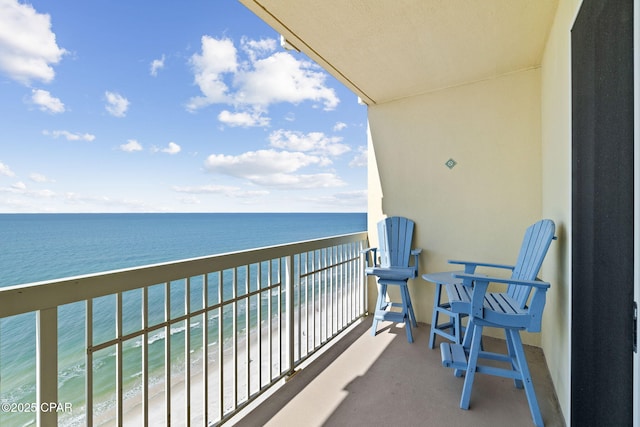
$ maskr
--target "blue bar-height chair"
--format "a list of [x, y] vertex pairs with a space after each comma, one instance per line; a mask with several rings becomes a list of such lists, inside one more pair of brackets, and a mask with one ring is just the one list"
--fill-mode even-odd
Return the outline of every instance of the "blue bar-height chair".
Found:
[[[555, 226], [552, 220], [543, 220], [534, 224], [527, 229], [516, 265], [512, 269], [511, 278], [491, 277], [485, 274], [474, 274], [476, 266], [486, 266], [504, 268], [508, 266], [467, 262], [453, 262], [465, 265], [465, 271], [452, 274], [454, 282], [446, 285], [451, 313], [469, 316], [469, 323], [462, 344], [445, 342], [440, 345], [443, 365], [455, 369], [458, 376], [465, 371], [465, 380], [460, 405], [462, 409], [469, 409], [472, 386], [476, 372], [514, 379], [516, 387], [520, 388], [524, 386], [534, 424], [541, 427], [543, 423], [532, 382], [520, 336], [520, 331], [540, 332], [543, 311], [546, 300], [546, 292], [550, 285], [536, 278], [555, 233]], [[484, 327], [503, 328], [506, 338], [507, 354], [484, 351], [482, 347], [482, 332]], [[506, 362], [510, 369], [478, 364], [479, 358], [502, 362]], [[507, 292], [487, 292], [488, 283], [507, 284]]]
[[[543, 311], [546, 300], [546, 291], [550, 287], [549, 283], [538, 280], [530, 281], [491, 277], [461, 273], [454, 276], [463, 280], [463, 285], [473, 289], [472, 293], [469, 325], [465, 337], [465, 343], [471, 341], [468, 351], [463, 345], [444, 342], [440, 345], [443, 366], [465, 371], [465, 379], [459, 408], [469, 409], [472, 388], [476, 372], [513, 379], [517, 388], [524, 388], [534, 424], [539, 427], [544, 426], [520, 336], [520, 331], [540, 332]], [[502, 283], [527, 287], [534, 290], [529, 305], [519, 309], [515, 300], [503, 294], [487, 293], [488, 283]], [[505, 331], [508, 354], [483, 351], [481, 346], [483, 327], [501, 328]], [[510, 365], [510, 369], [480, 364], [478, 359], [484, 359], [505, 362], [505, 366]]]
[[[454, 277], [453, 272], [423, 274], [423, 279], [436, 284], [436, 295], [434, 303], [429, 344], [429, 348], [434, 348], [435, 334], [440, 335], [458, 344], [462, 343], [462, 332], [461, 319], [469, 315], [470, 311], [472, 289], [463, 285], [461, 279]], [[528, 281], [535, 280], [538, 274], [551, 242], [556, 239], [554, 221], [547, 219], [543, 219], [533, 224], [526, 229], [515, 265], [510, 265], [480, 262], [450, 260], [449, 263], [464, 266], [462, 272], [473, 275], [479, 267], [511, 271], [511, 278]], [[523, 308], [526, 304], [532, 288], [511, 283], [507, 288], [505, 295], [515, 300], [518, 307]], [[451, 320], [444, 323], [439, 323], [439, 314], [446, 314]], [[447, 301], [441, 302], [441, 289], [443, 285], [446, 289]], [[445, 331], [451, 329], [451, 334]], [[469, 348], [469, 342], [465, 347]]]
[[[414, 221], [403, 217], [396, 216], [386, 218], [378, 223], [378, 229], [379, 247], [363, 250], [367, 261], [366, 274], [377, 276], [378, 288], [378, 294], [372, 328], [372, 335], [376, 334], [378, 320], [382, 320], [400, 323], [404, 323], [408, 341], [413, 342], [411, 326], [417, 327], [415, 316], [407, 283], [409, 279], [417, 277], [420, 249], [411, 249], [414, 226]], [[387, 289], [388, 285], [399, 286], [401, 302], [394, 302], [388, 301]], [[394, 307], [401, 308], [399, 312], [390, 309]], [[413, 265], [410, 265], [410, 257], [414, 257]]]

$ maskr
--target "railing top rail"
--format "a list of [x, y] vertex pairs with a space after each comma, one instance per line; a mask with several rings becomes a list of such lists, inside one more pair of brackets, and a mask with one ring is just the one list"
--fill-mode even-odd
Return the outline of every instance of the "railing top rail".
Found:
[[26, 313], [131, 290], [236, 267], [325, 248], [337, 245], [357, 242], [368, 239], [367, 231], [252, 249], [142, 266], [64, 278], [0, 288], [0, 318]]

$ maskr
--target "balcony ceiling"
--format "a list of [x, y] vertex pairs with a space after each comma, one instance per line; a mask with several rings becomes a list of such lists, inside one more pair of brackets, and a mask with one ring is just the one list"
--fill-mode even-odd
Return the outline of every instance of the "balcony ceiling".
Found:
[[368, 104], [378, 104], [539, 66], [558, 0], [294, 0], [239, 0], [289, 41], [350, 88]]

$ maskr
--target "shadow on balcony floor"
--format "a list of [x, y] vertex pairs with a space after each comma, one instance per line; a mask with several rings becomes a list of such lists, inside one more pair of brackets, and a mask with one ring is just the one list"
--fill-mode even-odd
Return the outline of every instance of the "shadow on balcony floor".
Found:
[[[240, 426], [380, 426], [384, 425], [405, 426], [492, 426], [533, 426], [524, 390], [513, 387], [512, 380], [479, 374], [474, 383], [470, 410], [463, 410], [458, 407], [464, 378], [456, 378], [451, 370], [441, 366], [439, 346], [432, 350], [428, 348], [429, 324], [420, 324], [414, 331], [415, 343], [409, 344], [402, 326], [387, 324], [380, 327], [376, 337], [370, 335], [371, 317], [360, 322], [320, 356], [301, 370], [296, 375], [240, 421], [230, 420]], [[526, 346], [525, 350], [545, 425], [551, 427], [565, 425], [541, 348]], [[485, 347], [490, 350], [501, 349], [505, 344], [503, 340], [485, 338]]]

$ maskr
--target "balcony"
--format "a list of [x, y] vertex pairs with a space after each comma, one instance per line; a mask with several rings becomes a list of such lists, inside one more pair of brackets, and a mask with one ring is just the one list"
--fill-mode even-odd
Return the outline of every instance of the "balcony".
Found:
[[[453, 370], [442, 367], [439, 349], [428, 349], [429, 325], [421, 323], [413, 331], [415, 342], [409, 345], [402, 327], [386, 323], [386, 327], [379, 325], [377, 337], [370, 336], [371, 318], [367, 316], [359, 321], [336, 342], [259, 405], [234, 424], [239, 427], [264, 426], [432, 426], [466, 427], [533, 426], [524, 390], [514, 388], [512, 380], [479, 374], [475, 379], [470, 411], [458, 408], [464, 378], [455, 378]], [[561, 427], [565, 424], [541, 348], [525, 346], [526, 353], [542, 415], [546, 427]], [[488, 350], [504, 350], [505, 341], [485, 336], [484, 343]]]
[[[368, 331], [370, 322], [365, 316], [367, 295], [360, 251], [368, 244], [367, 232], [347, 235], [0, 289], [0, 335], [5, 345], [11, 338], [33, 342], [33, 350], [18, 355], [6, 350], [0, 354], [0, 405], [0, 425], [76, 426], [138, 425], [207, 426], [234, 423], [249, 425], [297, 425], [344, 424], [453, 425], [531, 425], [524, 392], [515, 389], [505, 380], [488, 377], [478, 380], [470, 412], [457, 409], [462, 382], [439, 364], [439, 351], [426, 349], [427, 325], [416, 328], [416, 343], [408, 344], [402, 330], [390, 325], [373, 338]], [[529, 348], [529, 357], [546, 425], [563, 425], [541, 349]], [[488, 340], [488, 345], [501, 345], [500, 340]]]

